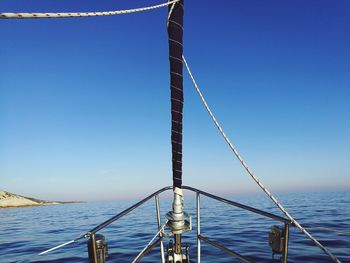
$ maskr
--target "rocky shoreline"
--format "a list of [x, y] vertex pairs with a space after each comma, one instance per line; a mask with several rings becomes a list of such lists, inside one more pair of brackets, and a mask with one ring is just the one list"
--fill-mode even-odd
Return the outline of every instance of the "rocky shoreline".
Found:
[[75, 202], [68, 202], [50, 201], [46, 201], [38, 199], [23, 196], [12, 193], [6, 191], [0, 190], [0, 209], [3, 208], [14, 208], [25, 207], [36, 206], [53, 205], [71, 203], [77, 203]]

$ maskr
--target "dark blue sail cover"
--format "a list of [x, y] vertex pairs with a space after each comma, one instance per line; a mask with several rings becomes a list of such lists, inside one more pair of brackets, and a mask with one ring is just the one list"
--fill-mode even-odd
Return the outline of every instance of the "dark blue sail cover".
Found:
[[169, 5], [169, 12], [168, 29], [169, 49], [170, 71], [171, 108], [171, 117], [172, 121], [171, 128], [172, 158], [173, 186], [181, 188], [182, 182], [182, 132], [183, 128], [182, 124], [183, 118], [183, 103], [184, 99], [183, 92], [183, 65], [182, 61], [183, 47], [183, 25], [184, 1], [182, 0], [173, 5]]

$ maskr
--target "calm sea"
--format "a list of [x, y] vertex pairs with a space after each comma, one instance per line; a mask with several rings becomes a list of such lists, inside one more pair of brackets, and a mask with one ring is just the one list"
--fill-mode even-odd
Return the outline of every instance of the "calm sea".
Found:
[[[78, 237], [95, 226], [130, 206], [134, 202], [110, 202], [71, 204], [0, 210], [0, 262], [11, 262], [22, 261], [29, 262], [88, 262], [86, 240], [74, 243], [49, 254], [40, 256], [34, 256], [42, 251]], [[340, 192], [314, 193], [297, 193], [278, 195], [281, 201], [294, 217], [310, 231], [320, 242], [326, 246], [343, 262], [350, 262], [350, 190]], [[232, 249], [256, 262], [278, 262], [273, 261], [267, 238], [270, 227], [278, 222], [202, 197], [201, 202], [201, 226], [202, 234]], [[131, 262], [141, 249], [147, 244], [157, 231], [154, 199], [150, 201], [128, 215], [114, 223], [101, 232], [107, 239], [109, 247], [110, 257], [108, 262]], [[296, 229], [292, 228], [290, 234], [289, 262], [331, 262], [326, 255], [317, 247]], [[193, 216], [194, 229], [186, 234], [183, 239], [190, 245], [190, 256], [196, 260], [195, 223], [195, 196], [185, 190], [186, 206], [185, 210]], [[262, 195], [252, 196], [230, 197], [231, 200], [237, 201], [263, 210], [281, 215], [271, 202]], [[202, 262], [239, 262], [215, 248], [202, 244]], [[159, 262], [159, 247], [147, 255], [142, 262]], [[171, 209], [170, 200], [166, 198], [161, 199], [161, 210], [162, 216]]]

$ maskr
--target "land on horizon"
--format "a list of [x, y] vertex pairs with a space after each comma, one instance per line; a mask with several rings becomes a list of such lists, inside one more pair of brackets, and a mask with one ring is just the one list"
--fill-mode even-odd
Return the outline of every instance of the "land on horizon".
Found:
[[33, 206], [53, 205], [60, 204], [79, 203], [81, 202], [75, 201], [64, 201], [66, 202], [60, 201], [47, 201], [34, 198], [30, 197], [27, 197], [1, 190], [0, 191], [0, 208], [15, 208]]

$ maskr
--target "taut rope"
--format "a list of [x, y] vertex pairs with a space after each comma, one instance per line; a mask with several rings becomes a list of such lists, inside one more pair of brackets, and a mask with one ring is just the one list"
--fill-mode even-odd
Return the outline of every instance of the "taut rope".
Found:
[[245, 162], [231, 142], [218, 122], [212, 112], [207, 103], [196, 82], [192, 74], [184, 56], [182, 57], [183, 61], [187, 70], [196, 90], [215, 125], [218, 129], [226, 142], [247, 172], [251, 177], [259, 186], [265, 193], [275, 204], [291, 221], [294, 225], [298, 228], [318, 246], [322, 250], [335, 262], [340, 263], [342, 262], [338, 259], [325, 247], [315, 238], [297, 222], [281, 204], [273, 195], [262, 183], [255, 175]]
[[105, 16], [120, 15], [129, 14], [133, 13], [146, 11], [164, 7], [170, 5], [179, 1], [180, 0], [173, 0], [168, 2], [152, 6], [145, 7], [125, 10], [108, 11], [100, 12], [81, 12], [59, 13], [0, 13], [0, 19], [28, 19], [49, 18], [67, 18], [86, 17]]

